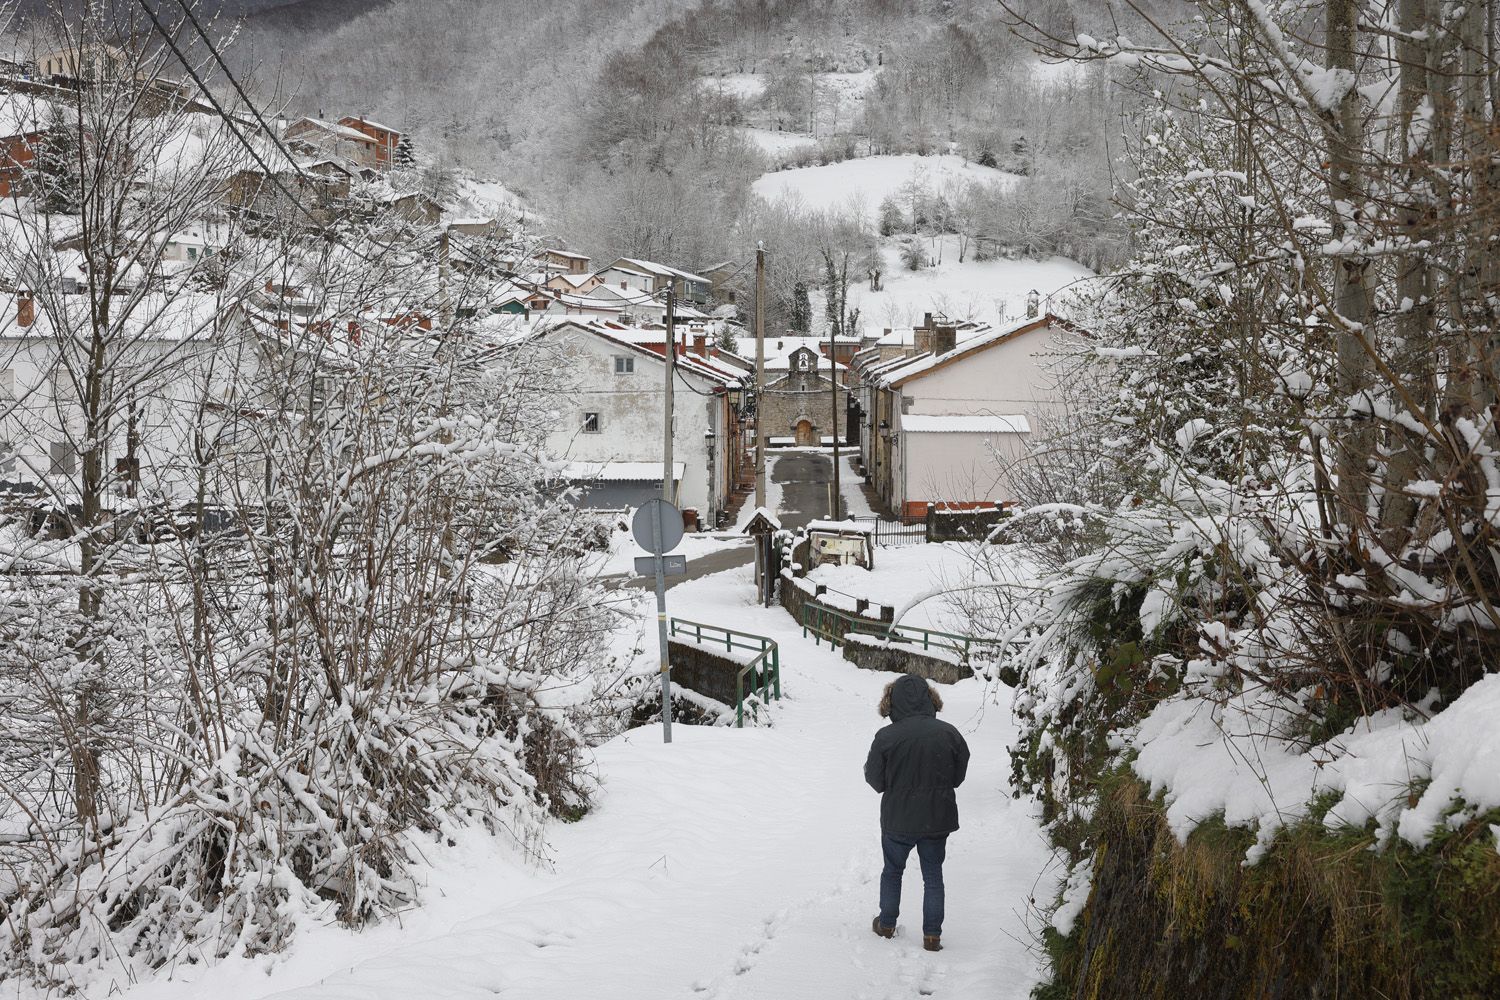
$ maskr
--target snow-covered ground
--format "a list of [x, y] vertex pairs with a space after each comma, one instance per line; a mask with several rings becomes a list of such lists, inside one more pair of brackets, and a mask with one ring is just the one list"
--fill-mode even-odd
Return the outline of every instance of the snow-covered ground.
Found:
[[877, 218], [881, 199], [916, 181], [933, 191], [972, 181], [1013, 184], [1017, 177], [1005, 171], [978, 165], [953, 154], [931, 155], [902, 154], [863, 157], [832, 164], [771, 172], [760, 177], [753, 185], [754, 193], [770, 201], [784, 196], [799, 198], [810, 207], [838, 207], [853, 203], [861, 207], [873, 221]]
[[[973, 578], [976, 559], [986, 553], [977, 544], [951, 542], [942, 544], [917, 544], [876, 548], [873, 570], [867, 570], [857, 566], [821, 566], [809, 571], [808, 580], [845, 595], [900, 609], [929, 594], [969, 583]], [[916, 604], [902, 619], [902, 624], [962, 633], [971, 631], [943, 597], [935, 596]]]
[[[599, 574], [605, 576], [634, 575], [634, 559], [649, 554], [638, 545], [627, 526], [613, 531], [610, 550], [591, 565]], [[749, 547], [750, 539], [730, 529], [719, 532], [694, 532], [685, 534], [681, 542], [673, 551], [688, 558], [690, 565], [694, 558], [729, 549]], [[620, 523], [628, 526], [628, 520], [622, 517]]]
[[361, 934], [326, 926], [303, 933], [288, 957], [273, 966], [261, 958], [172, 970], [172, 977], [121, 991], [130, 1000], [279, 997], [283, 1000], [430, 1000], [508, 996], [537, 1000], [608, 997], [612, 1000], [938, 997], [1022, 1000], [1037, 977], [1025, 909], [1050, 856], [1029, 806], [1009, 797], [1007, 745], [1015, 733], [1010, 714], [972, 680], [944, 689], [945, 716], [963, 731], [974, 752], [968, 780], [958, 794], [962, 827], [949, 841], [944, 952], [924, 953], [914, 918], [920, 911], [921, 882], [914, 861], [906, 877], [901, 930], [894, 942], [870, 934], [879, 874], [878, 798], [860, 778], [864, 755], [878, 726], [877, 699], [891, 675], [860, 671], [826, 648], [813, 648], [783, 609], [752, 607], [748, 568], [686, 583], [672, 592], [673, 614], [768, 634], [781, 642], [785, 700], [773, 709], [772, 727], [742, 730], [674, 726], [674, 743], [663, 746], [659, 727], [635, 729], [600, 748], [597, 765], [604, 789], [594, 811], [577, 823], [553, 828], [547, 863], [533, 868], [499, 841], [468, 831], [451, 848], [434, 847], [424, 905]]
[[775, 159], [802, 148], [815, 146], [818, 142], [806, 133], [787, 132], [749, 126], [741, 126], [737, 129], [762, 151]]
[[[865, 329], [912, 327], [928, 312], [998, 325], [1024, 314], [1027, 295], [1034, 288], [1047, 300], [1093, 272], [1068, 258], [974, 261], [970, 255], [960, 264], [958, 236], [920, 239], [933, 265], [914, 272], [904, 268], [898, 239], [882, 239], [881, 252], [884, 263], [880, 291], [871, 291], [868, 282], [856, 281], [848, 293], [851, 307], [858, 308]], [[810, 209], [855, 205], [875, 220], [881, 200], [916, 181], [933, 191], [971, 181], [1013, 183], [1015, 175], [971, 163], [953, 155], [927, 156], [903, 155], [860, 158], [829, 165], [770, 172], [760, 177], [753, 186], [755, 193], [767, 199], [794, 198]], [[821, 315], [821, 292], [813, 292], [813, 315]]]
[[[941, 313], [955, 319], [986, 322], [996, 326], [1023, 315], [1028, 292], [1035, 288], [1046, 302], [1058, 298], [1074, 283], [1093, 274], [1091, 270], [1068, 258], [975, 261], [970, 258], [958, 264], [957, 236], [923, 241], [937, 265], [913, 272], [903, 268], [896, 244], [886, 240], [881, 251], [886, 264], [881, 291], [871, 292], [868, 283], [853, 284], [848, 295], [851, 306], [859, 309], [864, 328], [904, 328], [920, 323], [925, 312]], [[814, 303], [814, 315], [821, 315], [821, 301]]]

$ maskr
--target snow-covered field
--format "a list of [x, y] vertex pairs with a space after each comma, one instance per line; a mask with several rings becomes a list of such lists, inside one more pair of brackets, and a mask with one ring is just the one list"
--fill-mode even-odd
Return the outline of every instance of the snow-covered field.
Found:
[[1050, 895], [1051, 878], [1036, 883], [1050, 856], [1029, 806], [1009, 797], [1007, 747], [1015, 732], [1009, 712], [988, 699], [976, 680], [944, 688], [945, 716], [963, 731], [974, 753], [968, 780], [958, 793], [962, 827], [949, 841], [944, 952], [924, 953], [913, 919], [920, 910], [921, 880], [913, 861], [906, 878], [900, 934], [891, 942], [871, 935], [879, 871], [878, 798], [860, 778], [864, 755], [879, 724], [875, 703], [891, 675], [860, 671], [826, 648], [813, 648], [783, 609], [752, 607], [748, 568], [686, 583], [672, 592], [673, 615], [733, 624], [781, 641], [785, 700], [774, 708], [771, 728], [740, 730], [675, 726], [673, 744], [664, 747], [659, 728], [636, 729], [599, 748], [597, 766], [604, 790], [595, 810], [576, 824], [554, 826], [546, 862], [529, 866], [503, 843], [471, 831], [458, 834], [455, 847], [434, 847], [422, 906], [361, 934], [326, 926], [304, 932], [283, 961], [247, 960], [169, 970], [171, 978], [120, 990], [128, 1000], [279, 999], [288, 1000], [426, 1000], [510, 996], [531, 1000], [717, 998], [773, 1000], [917, 996], [1023, 1000], [1036, 978], [1026, 901]]
[[872, 220], [876, 219], [881, 199], [916, 180], [934, 191], [974, 181], [1008, 184], [1015, 182], [1015, 175], [994, 168], [984, 167], [952, 154], [932, 155], [901, 154], [857, 158], [834, 164], [771, 172], [760, 177], [753, 185], [754, 193], [769, 200], [785, 197], [799, 198], [811, 208], [838, 207], [853, 203], [862, 208]]
[[[924, 312], [940, 312], [954, 319], [987, 322], [996, 326], [1023, 315], [1027, 297], [1031, 289], [1039, 291], [1045, 306], [1074, 283], [1093, 274], [1091, 270], [1068, 258], [973, 261], [957, 262], [957, 237], [950, 236], [937, 240], [924, 240], [935, 260], [941, 253], [941, 263], [915, 272], [903, 269], [897, 247], [888, 241], [881, 249], [886, 265], [880, 292], [871, 292], [867, 282], [852, 287], [849, 294], [850, 305], [859, 309], [865, 328], [909, 327], [921, 322]], [[814, 305], [816, 315], [821, 307], [820, 301]]]
[[741, 125], [738, 130], [762, 151], [772, 157], [776, 158], [803, 148], [815, 146], [818, 142], [806, 133], [787, 132]]

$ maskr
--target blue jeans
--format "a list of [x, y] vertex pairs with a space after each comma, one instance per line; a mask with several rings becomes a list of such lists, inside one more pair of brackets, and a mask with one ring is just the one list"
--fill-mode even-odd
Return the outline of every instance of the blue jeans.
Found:
[[944, 918], [945, 896], [942, 867], [945, 858], [947, 834], [918, 838], [882, 833], [882, 846], [884, 865], [880, 881], [880, 922], [885, 927], [894, 928], [899, 914], [903, 873], [912, 848], [917, 850], [924, 883], [923, 906], [923, 935], [939, 936]]

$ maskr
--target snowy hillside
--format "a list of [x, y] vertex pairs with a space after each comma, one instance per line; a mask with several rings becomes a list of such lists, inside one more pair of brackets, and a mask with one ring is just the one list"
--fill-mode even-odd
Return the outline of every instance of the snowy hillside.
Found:
[[833, 164], [771, 172], [758, 179], [753, 186], [754, 193], [768, 200], [783, 198], [799, 199], [806, 205], [820, 208], [858, 204], [872, 221], [876, 219], [881, 200], [888, 196], [899, 197], [903, 189], [916, 184], [935, 191], [953, 190], [971, 182], [1009, 184], [1016, 180], [1015, 176], [994, 168], [983, 167], [951, 154], [928, 156], [906, 154], [864, 157]]

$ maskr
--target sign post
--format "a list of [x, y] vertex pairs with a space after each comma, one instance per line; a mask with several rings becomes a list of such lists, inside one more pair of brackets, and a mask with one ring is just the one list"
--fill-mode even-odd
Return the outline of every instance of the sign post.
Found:
[[[650, 561], [654, 572], [658, 630], [664, 743], [671, 743], [671, 715], [669, 646], [665, 596], [665, 576], [668, 571], [666, 554], [680, 543], [683, 536], [683, 520], [680, 510], [673, 504], [663, 499], [654, 498], [645, 502], [637, 511], [632, 520], [632, 532], [637, 543], [651, 555]], [[678, 563], [685, 572], [685, 559]], [[638, 565], [647, 561], [639, 560]]]

